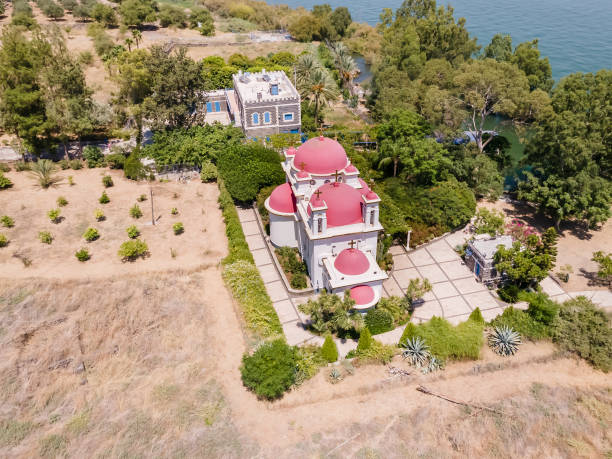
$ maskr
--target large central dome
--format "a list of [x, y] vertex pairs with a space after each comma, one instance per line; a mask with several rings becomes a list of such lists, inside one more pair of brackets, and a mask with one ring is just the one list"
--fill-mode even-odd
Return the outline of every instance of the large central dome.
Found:
[[[363, 222], [361, 205], [362, 201], [361, 194], [358, 190], [348, 185], [338, 182], [321, 185], [312, 195], [310, 200], [311, 206], [318, 207], [326, 204], [328, 208], [326, 212], [327, 222], [327, 227], [341, 226]], [[311, 213], [309, 206], [309, 213]]]
[[311, 173], [324, 175], [328, 174], [332, 174], [337, 170], [343, 170], [348, 164], [348, 158], [342, 146], [335, 140], [321, 136], [310, 139], [298, 148], [297, 152], [294, 157], [293, 163], [295, 168]]

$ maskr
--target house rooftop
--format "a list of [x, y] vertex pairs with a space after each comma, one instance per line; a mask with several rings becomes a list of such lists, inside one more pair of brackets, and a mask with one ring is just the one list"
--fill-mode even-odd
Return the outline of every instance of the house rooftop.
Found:
[[283, 71], [266, 71], [265, 69], [258, 73], [240, 72], [237, 74], [233, 75], [234, 89], [238, 92], [243, 103], [254, 103], [267, 101], [272, 102], [290, 99], [294, 99], [299, 97], [297, 91]]
[[511, 236], [506, 235], [496, 237], [484, 240], [474, 240], [470, 242], [470, 246], [472, 247], [474, 251], [478, 252], [481, 257], [486, 260], [492, 259], [497, 251], [499, 245], [503, 245], [507, 249], [512, 247], [513, 241]]

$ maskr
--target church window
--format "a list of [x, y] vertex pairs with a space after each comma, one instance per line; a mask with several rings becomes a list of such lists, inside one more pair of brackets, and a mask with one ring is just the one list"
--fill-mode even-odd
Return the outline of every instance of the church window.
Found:
[[271, 123], [271, 117], [270, 112], [264, 112], [264, 123], [268, 124]]
[[293, 113], [285, 113], [284, 116], [284, 121], [293, 121]]
[[374, 211], [371, 211], [370, 216], [370, 225], [374, 225]]
[[208, 112], [212, 112], [212, 104], [211, 102], [207, 102], [206, 105], [206, 111]]
[[318, 220], [318, 233], [321, 233], [322, 231], [322, 220], [320, 217]]
[[252, 118], [252, 123], [256, 125], [259, 124], [259, 114], [257, 113], [253, 113]]
[[219, 112], [221, 111], [220, 102], [216, 102], [214, 103], [215, 111], [215, 112]]

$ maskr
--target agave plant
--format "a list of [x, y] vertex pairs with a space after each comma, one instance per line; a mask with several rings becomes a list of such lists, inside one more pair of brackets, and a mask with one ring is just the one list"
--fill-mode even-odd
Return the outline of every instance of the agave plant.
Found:
[[432, 355], [427, 363], [422, 369], [422, 373], [425, 374], [431, 373], [439, 370], [443, 368], [443, 361]]
[[401, 344], [405, 348], [402, 352], [402, 357], [409, 359], [410, 363], [418, 367], [421, 367], [425, 365], [431, 357], [429, 350], [429, 348], [421, 337], [415, 336], [417, 337], [407, 338], [405, 343]]
[[334, 384], [341, 381], [342, 379], [342, 375], [338, 369], [334, 368], [333, 368], [329, 374], [330, 380]]
[[518, 350], [518, 348], [521, 343], [521, 338], [519, 333], [515, 331], [510, 327], [506, 326], [498, 326], [500, 327], [495, 327], [488, 337], [488, 343], [492, 350], [498, 354], [504, 356], [514, 355]]

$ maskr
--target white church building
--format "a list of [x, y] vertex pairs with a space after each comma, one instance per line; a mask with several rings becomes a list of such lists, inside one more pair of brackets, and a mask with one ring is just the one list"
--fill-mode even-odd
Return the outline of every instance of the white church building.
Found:
[[356, 303], [355, 309], [366, 310], [376, 305], [381, 298], [383, 281], [389, 276], [376, 263], [378, 233], [383, 230], [379, 220], [379, 207], [380, 199], [359, 176], [359, 172], [350, 162], [342, 146], [335, 140], [321, 136], [308, 140], [296, 150], [292, 147], [285, 151], [283, 166], [288, 182], [277, 187], [264, 204], [270, 215], [270, 240], [276, 246], [297, 247], [307, 265], [312, 285], [317, 290], [325, 289], [332, 293], [343, 294], [347, 289]]

